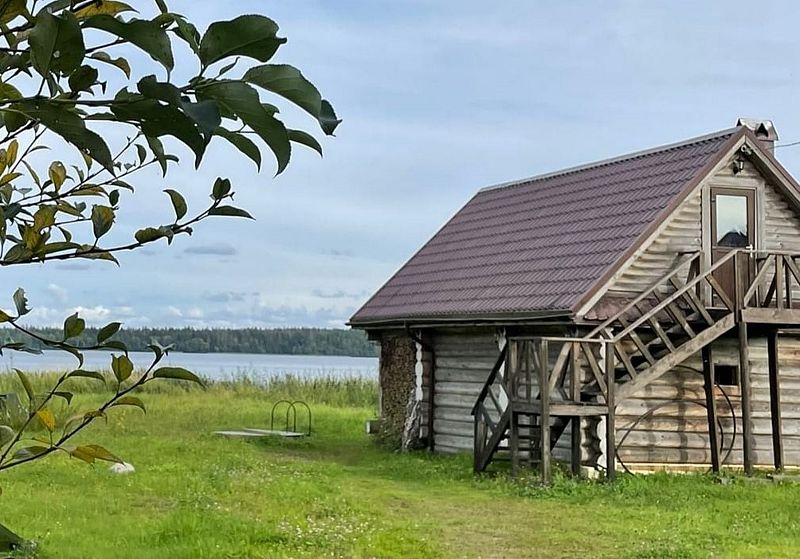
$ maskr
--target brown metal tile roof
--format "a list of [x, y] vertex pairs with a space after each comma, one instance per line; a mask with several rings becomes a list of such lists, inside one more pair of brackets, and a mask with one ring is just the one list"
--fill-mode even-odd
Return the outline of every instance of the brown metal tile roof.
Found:
[[408, 319], [489, 318], [497, 316], [569, 312], [643, 234], [697, 176], [739, 129], [729, 129], [718, 133], [579, 167], [481, 190], [370, 299], [351, 319], [351, 325]]

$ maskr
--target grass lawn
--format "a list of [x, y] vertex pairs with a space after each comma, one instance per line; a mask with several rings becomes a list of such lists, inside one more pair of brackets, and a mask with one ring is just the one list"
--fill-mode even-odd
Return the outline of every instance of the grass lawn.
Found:
[[[113, 475], [104, 464], [94, 467], [60, 456], [0, 474], [0, 521], [38, 543], [34, 557], [71, 558], [251, 558], [286, 557], [471, 558], [580, 557], [584, 558], [797, 557], [800, 553], [800, 486], [749, 483], [739, 479], [725, 486], [706, 476], [624, 476], [613, 486], [561, 479], [550, 489], [539, 489], [534, 482], [472, 477], [469, 458], [392, 453], [377, 446], [363, 431], [364, 420], [373, 416], [374, 386], [358, 382], [342, 387], [290, 385], [261, 390], [245, 382], [201, 390], [165, 390], [142, 395], [148, 405], [147, 416], [135, 409], [114, 411], [107, 425], [99, 422], [82, 439], [102, 444], [135, 465], [135, 475]], [[312, 438], [299, 441], [242, 441], [212, 436], [214, 429], [264, 426], [270, 403], [290, 391], [314, 401], [315, 431]], [[73, 405], [82, 409], [101, 396], [90, 393], [78, 395]]]

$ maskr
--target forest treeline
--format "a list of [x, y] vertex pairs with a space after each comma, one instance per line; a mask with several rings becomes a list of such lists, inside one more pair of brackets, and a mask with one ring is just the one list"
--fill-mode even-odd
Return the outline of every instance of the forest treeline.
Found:
[[[310, 355], [336, 355], [370, 357], [377, 356], [377, 348], [362, 331], [339, 329], [299, 328], [262, 329], [258, 328], [232, 329], [156, 328], [123, 328], [113, 338], [126, 344], [131, 351], [147, 351], [147, 346], [155, 341], [162, 345], [174, 344], [175, 351], [198, 353], [244, 353]], [[0, 340], [4, 343], [11, 341], [25, 342], [32, 346], [41, 348], [42, 344], [34, 341], [16, 330], [0, 329]], [[63, 331], [59, 328], [29, 328], [32, 332], [49, 339], [62, 339]], [[88, 327], [78, 339], [78, 345], [89, 346], [96, 342], [97, 329]]]

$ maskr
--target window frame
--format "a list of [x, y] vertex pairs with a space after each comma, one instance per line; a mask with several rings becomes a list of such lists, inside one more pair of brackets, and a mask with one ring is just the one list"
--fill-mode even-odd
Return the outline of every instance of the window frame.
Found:
[[719, 245], [717, 237], [717, 202], [716, 197], [719, 195], [744, 197], [747, 201], [747, 229], [748, 239], [751, 247], [755, 249], [757, 245], [756, 212], [756, 190], [748, 188], [724, 187], [712, 187], [710, 190], [710, 234], [711, 248], [715, 249], [732, 250], [737, 247], [730, 247]]

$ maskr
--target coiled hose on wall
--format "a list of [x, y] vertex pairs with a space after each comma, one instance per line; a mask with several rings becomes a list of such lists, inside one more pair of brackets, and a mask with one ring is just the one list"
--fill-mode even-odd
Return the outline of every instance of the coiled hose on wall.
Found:
[[[655, 406], [636, 418], [633, 422], [626, 427], [624, 434], [615, 445], [616, 450], [617, 460], [624, 470], [628, 473], [633, 475], [633, 473], [627, 466], [619, 455], [619, 450], [624, 442], [636, 426], [642, 421], [650, 417], [657, 411], [665, 407], [681, 403], [695, 404], [702, 407], [707, 410], [708, 408], [705, 402], [685, 398], [661, 403]], [[737, 435], [737, 425], [735, 409], [733, 404], [729, 396], [723, 387], [715, 382], [715, 386], [720, 389], [728, 405], [733, 423], [733, 431], [730, 443], [720, 463], [724, 463], [728, 460], [733, 450]], [[717, 426], [720, 432], [720, 447], [725, 447], [724, 443], [725, 433], [718, 416], [717, 421]], [[697, 369], [682, 365], [675, 367], [683, 370], [703, 375], [703, 372]]]

